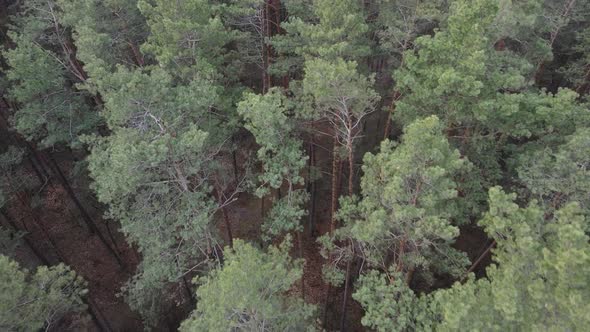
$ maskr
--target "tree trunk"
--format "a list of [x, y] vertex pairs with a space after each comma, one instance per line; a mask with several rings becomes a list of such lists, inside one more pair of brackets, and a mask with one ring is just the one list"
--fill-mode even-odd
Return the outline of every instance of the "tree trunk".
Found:
[[348, 195], [351, 196], [353, 195], [353, 189], [354, 173], [354, 154], [352, 142], [353, 141], [349, 140], [348, 145], [349, 156], [348, 157], [348, 166], [349, 170], [348, 179]]
[[232, 152], [232, 160], [233, 166], [234, 180], [237, 186], [239, 182], [238, 179], [238, 169], [237, 158], [237, 154], [235, 150], [233, 151]]
[[308, 175], [308, 185], [307, 190], [310, 194], [310, 207], [308, 216], [309, 224], [309, 232], [311, 237], [314, 233], [313, 231], [314, 227], [315, 207], [316, 184], [314, 180], [311, 179], [311, 175], [312, 169], [315, 165], [315, 145], [314, 139], [312, 133], [312, 139], [309, 148]]
[[225, 207], [222, 208], [222, 213], [224, 220], [224, 221], [226, 228], [229, 244], [232, 249], [233, 247], [233, 238], [231, 224], [227, 211]]
[[223, 201], [220, 187], [218, 186], [215, 191], [217, 197], [218, 203], [221, 207], [222, 214], [226, 228], [227, 235], [228, 239], [228, 242], [231, 248], [233, 248], [233, 237], [232, 233], [231, 222], [225, 206]]
[[339, 189], [339, 167], [338, 144], [336, 138], [334, 138], [333, 152], [332, 173], [332, 182], [331, 205], [331, 215], [330, 234], [332, 234], [336, 227], [336, 221], [335, 217], [338, 203]]
[[265, 39], [269, 36], [268, 11], [268, 3], [266, 0], [263, 2], [262, 17], [262, 23], [261, 21], [262, 29], [262, 56], [262, 93], [265, 94], [269, 89], [269, 85], [267, 81], [267, 75], [269, 59], [268, 46]]
[[[297, 234], [298, 246], [299, 254], [299, 258], [301, 259], [305, 258], [303, 256], [303, 250], [302, 235], [302, 231], [298, 231]], [[302, 271], [301, 280], [301, 295], [303, 300], [305, 301], [305, 271]]]
[[327, 321], [328, 315], [329, 301], [332, 289], [331, 284], [327, 283], [326, 284], [326, 293], [324, 307], [323, 318], [322, 322], [322, 326], [324, 330], [327, 330]]
[[485, 250], [476, 260], [468, 270], [465, 275], [462, 279], [463, 281], [469, 274], [469, 273], [473, 272], [481, 262], [486, 256], [493, 248], [496, 244], [496, 242], [494, 239], [492, 242]]
[[350, 279], [351, 263], [352, 259], [347, 260], [346, 269], [345, 284], [342, 305], [341, 319], [340, 324], [340, 330], [341, 332], [345, 331], [346, 319], [346, 312], [348, 300], [348, 292]]
[[397, 100], [398, 102], [401, 97], [401, 93], [397, 90], [395, 90], [392, 97], [392, 101], [389, 108], [384, 131], [384, 135], [383, 139], [385, 139], [389, 138], [391, 122], [391, 118], [393, 114], [395, 111]]

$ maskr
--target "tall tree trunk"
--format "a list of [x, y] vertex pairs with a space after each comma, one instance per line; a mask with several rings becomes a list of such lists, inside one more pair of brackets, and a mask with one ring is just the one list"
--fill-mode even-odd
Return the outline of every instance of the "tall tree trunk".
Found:
[[383, 139], [385, 139], [389, 138], [391, 128], [391, 118], [395, 110], [397, 102], [401, 97], [401, 93], [397, 90], [395, 90], [392, 97], [392, 101], [389, 108], [385, 126]]
[[233, 248], [233, 239], [231, 223], [227, 212], [226, 207], [222, 207], [222, 213], [224, 220], [224, 221], [226, 228], [227, 235], [230, 247]]
[[352, 259], [348, 259], [347, 261], [346, 268], [345, 283], [342, 304], [342, 308], [340, 326], [340, 332], [344, 332], [345, 331], [346, 321], [346, 314], [348, 299], [348, 293], [350, 280], [351, 268], [351, 263]]
[[326, 283], [326, 292], [324, 306], [323, 317], [322, 322], [322, 326], [324, 330], [327, 330], [327, 323], [329, 304], [329, 300], [331, 295], [332, 287], [330, 283]]
[[314, 228], [315, 208], [316, 200], [315, 202], [316, 194], [316, 185], [315, 181], [311, 179], [312, 170], [315, 165], [315, 144], [313, 134], [312, 135], [311, 142], [309, 146], [308, 174], [307, 190], [310, 194], [310, 207], [308, 216], [309, 224], [309, 232], [311, 237], [314, 233], [313, 230]]
[[218, 185], [215, 191], [217, 197], [218, 203], [221, 207], [222, 215], [223, 217], [229, 244], [232, 249], [233, 247], [233, 237], [231, 223], [226, 207], [224, 206], [225, 202], [223, 201], [222, 192], [221, 186]]
[[496, 244], [496, 240], [493, 240], [490, 245], [486, 248], [476, 260], [468, 270], [465, 275], [462, 279], [463, 281], [469, 274], [469, 273], [473, 272], [485, 257], [489, 254]]
[[[298, 248], [299, 254], [299, 258], [301, 259], [305, 258], [303, 256], [303, 249], [302, 232], [304, 231], [297, 231]], [[302, 271], [301, 280], [301, 295], [303, 300], [305, 300], [305, 271]]]
[[331, 215], [330, 234], [334, 233], [336, 226], [336, 221], [335, 216], [338, 205], [339, 187], [339, 168], [338, 143], [336, 138], [334, 136], [333, 148], [332, 171], [332, 182], [331, 205]]
[[268, 56], [268, 46], [265, 39], [269, 36], [268, 11], [268, 0], [263, 1], [262, 16], [262, 23], [261, 21], [262, 29], [262, 62], [262, 93], [265, 94], [267, 93], [270, 87], [267, 81], [267, 75], [269, 59]]
[[[29, 210], [24, 209], [28, 215], [31, 220], [33, 220], [34, 225], [41, 231], [41, 233], [50, 245], [50, 246], [57, 256], [60, 261], [65, 262], [65, 257], [62, 253], [57, 244], [51, 236], [43, 223], [36, 217], [35, 213]], [[23, 207], [25, 207], [28, 205], [22, 196], [18, 194], [18, 197]], [[26, 226], [25, 219], [23, 216], [22, 220], [23, 228], [27, 231], [29, 231], [28, 227]]]
[[354, 179], [354, 152], [353, 148], [352, 139], [350, 139], [349, 138], [347, 150], [348, 148], [348, 166], [349, 170], [348, 179], [348, 195], [351, 196], [353, 195], [354, 183], [353, 185]]
[[237, 186], [239, 182], [238, 179], [238, 170], [237, 157], [237, 153], [234, 148], [234, 150], [232, 152], [232, 156], [233, 170], [234, 180]]

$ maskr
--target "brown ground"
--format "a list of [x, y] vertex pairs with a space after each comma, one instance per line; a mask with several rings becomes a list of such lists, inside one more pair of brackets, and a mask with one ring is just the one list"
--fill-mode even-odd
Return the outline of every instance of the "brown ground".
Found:
[[[136, 256], [125, 243], [121, 234], [116, 233], [115, 236], [125, 268], [121, 268], [97, 235], [91, 235], [85, 226], [81, 224], [81, 218], [78, 211], [61, 185], [54, 181], [47, 185], [41, 193], [42, 205], [34, 209], [30, 209], [31, 199], [23, 194], [11, 201], [7, 209], [8, 215], [21, 229], [30, 230], [27, 239], [53, 264], [62, 261], [71, 267], [88, 282], [89, 296], [89, 308], [102, 324], [108, 324], [111, 331], [141, 331], [142, 325], [139, 316], [131, 311], [123, 299], [117, 296], [121, 287], [132, 274], [137, 263]], [[83, 326], [79, 320], [65, 318], [60, 327], [61, 330], [76, 330], [99, 331], [98, 323], [89, 319]], [[40, 263], [26, 246], [22, 246], [17, 253], [20, 262], [30, 269]], [[107, 232], [99, 211], [85, 204], [101, 231], [106, 236]]]

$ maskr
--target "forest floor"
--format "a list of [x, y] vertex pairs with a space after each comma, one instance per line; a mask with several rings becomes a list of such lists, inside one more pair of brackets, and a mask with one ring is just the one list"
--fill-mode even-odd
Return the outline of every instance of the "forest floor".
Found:
[[[140, 317], [130, 309], [122, 297], [118, 296], [122, 286], [134, 273], [138, 260], [137, 254], [125, 243], [122, 234], [115, 232], [116, 226], [112, 227], [124, 268], [121, 267], [96, 234], [91, 234], [85, 225], [81, 224], [82, 218], [62, 186], [54, 181], [47, 183], [39, 193], [40, 197], [36, 199], [19, 194], [9, 205], [7, 216], [21, 229], [27, 231], [26, 239], [52, 264], [62, 261], [71, 267], [88, 282], [89, 297], [87, 303], [89, 310], [96, 318], [93, 322], [76, 319], [80, 317], [67, 317], [60, 323], [60, 329], [70, 331], [84, 330], [89, 331], [100, 331], [99, 324], [108, 324], [107, 328], [113, 331], [139, 331], [143, 329]], [[40, 263], [27, 246], [21, 246], [17, 252], [18, 260], [31, 270]], [[89, 204], [84, 204], [101, 232], [106, 238], [107, 230], [101, 216], [102, 212]], [[62, 169], [71, 170], [72, 166], [62, 162]], [[31, 208], [37, 201], [43, 204]]]

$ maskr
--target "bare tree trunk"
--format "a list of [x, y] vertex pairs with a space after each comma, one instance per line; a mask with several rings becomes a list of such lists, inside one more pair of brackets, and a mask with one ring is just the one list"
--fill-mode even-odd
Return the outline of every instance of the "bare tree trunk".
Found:
[[237, 154], [235, 150], [233, 150], [232, 153], [232, 160], [233, 166], [234, 180], [237, 186], [238, 182], [239, 184], [238, 175], [238, 169], [237, 158]]
[[224, 221], [226, 228], [229, 244], [232, 249], [233, 247], [233, 239], [231, 223], [225, 206], [222, 209], [222, 213], [224, 220]]
[[349, 170], [348, 181], [348, 195], [351, 196], [353, 195], [353, 191], [354, 171], [354, 152], [352, 142], [353, 141], [349, 140], [348, 145], [348, 150], [349, 154], [348, 159], [348, 166]]
[[339, 167], [338, 144], [336, 138], [334, 138], [333, 152], [332, 171], [332, 182], [331, 205], [331, 215], [330, 234], [332, 234], [336, 227], [336, 221], [335, 216], [338, 205], [339, 187]]
[[473, 272], [481, 262], [491, 251], [496, 244], [496, 242], [494, 239], [492, 242], [476, 260], [468, 270], [465, 275], [462, 279], [463, 280], [467, 277], [469, 273]]
[[[26, 210], [28, 215], [33, 221], [36, 226], [40, 229], [43, 236], [48, 242], [60, 261], [65, 262], [65, 257], [62, 253], [57, 244], [51, 236], [45, 227], [45, 226], [41, 221], [37, 219], [34, 212]], [[23, 205], [23, 207], [27, 205], [23, 198], [19, 196], [19, 199]], [[24, 229], [28, 231], [28, 229], [25, 223], [25, 218], [23, 218], [22, 221]]]
[[326, 294], [325, 299], [323, 316], [322, 325], [323, 329], [327, 329], [327, 321], [328, 315], [329, 301], [332, 289], [332, 288], [330, 283], [326, 283]]
[[340, 330], [341, 332], [345, 331], [346, 319], [346, 314], [348, 299], [348, 292], [350, 279], [351, 263], [352, 259], [347, 259], [346, 269], [345, 284], [343, 296], [342, 307], [340, 326]]
[[222, 192], [221, 186], [217, 185], [217, 187], [215, 190], [218, 202], [218, 203], [221, 207], [222, 214], [226, 228], [227, 235], [229, 244], [232, 249], [233, 247], [233, 237], [231, 223], [226, 207], [224, 206], [225, 202], [223, 201]]
[[86, 210], [82, 205], [73, 191], [67, 179], [58, 164], [50, 153], [47, 153], [48, 158], [53, 167], [54, 172], [58, 177], [63, 187], [66, 191], [71, 199], [77, 207], [91, 234], [94, 234], [98, 232], [97, 226], [96, 225]]
[[[299, 258], [301, 259], [305, 258], [303, 256], [303, 248], [302, 235], [302, 231], [298, 231], [297, 234], [298, 246], [299, 254]], [[303, 300], [305, 300], [305, 271], [302, 271], [301, 280], [301, 295]]]
[[308, 183], [307, 189], [310, 194], [310, 207], [308, 216], [309, 220], [309, 229], [310, 235], [313, 235], [314, 222], [315, 214], [315, 206], [316, 202], [315, 200], [316, 190], [316, 186], [315, 182], [311, 178], [312, 169], [315, 165], [315, 145], [314, 139], [312, 133], [312, 139], [309, 148], [308, 175]]

